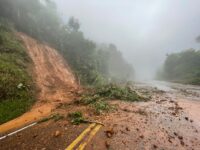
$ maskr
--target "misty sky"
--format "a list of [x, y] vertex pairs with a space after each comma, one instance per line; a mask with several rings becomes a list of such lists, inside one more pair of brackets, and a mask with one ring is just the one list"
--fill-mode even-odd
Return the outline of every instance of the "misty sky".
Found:
[[58, 5], [58, 8], [62, 15], [68, 18], [72, 15], [79, 20], [81, 24], [81, 29], [85, 34], [86, 37], [99, 43], [114, 43], [123, 54], [126, 59], [134, 66], [137, 78], [140, 79], [147, 79], [153, 77], [153, 75], [158, 68], [163, 62], [167, 53], [175, 52], [190, 48], [199, 48], [200, 44], [196, 43], [195, 39], [200, 33], [200, 0], [55, 0]]

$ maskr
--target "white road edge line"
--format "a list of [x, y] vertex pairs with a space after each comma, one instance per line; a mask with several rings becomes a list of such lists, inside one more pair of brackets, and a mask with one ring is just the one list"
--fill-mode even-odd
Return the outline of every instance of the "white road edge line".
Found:
[[4, 139], [9, 136], [13, 135], [21, 131], [33, 126], [37, 124], [37, 122], [33, 123], [22, 128], [8, 134], [4, 136], [0, 137], [0, 140]]

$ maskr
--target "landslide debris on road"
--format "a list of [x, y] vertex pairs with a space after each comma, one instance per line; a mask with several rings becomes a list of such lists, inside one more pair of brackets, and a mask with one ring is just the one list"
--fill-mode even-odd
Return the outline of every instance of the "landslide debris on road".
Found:
[[[200, 145], [200, 135], [199, 112], [197, 112], [197, 108], [200, 108], [200, 103], [196, 101], [192, 101], [186, 98], [181, 100], [176, 94], [169, 92], [159, 92], [159, 90], [151, 89], [147, 88], [151, 95], [151, 101], [138, 103], [136, 102], [131, 103], [127, 102], [119, 101], [113, 101], [113, 105], [114, 104], [118, 106], [116, 111], [112, 113], [105, 117], [103, 122], [105, 125], [105, 127], [101, 133], [98, 133], [91, 144], [87, 146], [87, 150], [93, 150], [91, 149], [100, 150], [104, 149], [133, 150], [139, 150], [143, 149], [154, 150], [159, 149], [172, 150], [181, 149], [179, 150], [199, 149]], [[142, 92], [145, 93], [145, 88], [142, 88]]]
[[[63, 105], [59, 108], [63, 113], [64, 118], [57, 121], [51, 120], [40, 124], [32, 128], [23, 131], [11, 137], [4, 139], [0, 145], [5, 149], [11, 149], [15, 148], [22, 149], [40, 149], [44, 148], [49, 149], [65, 149], [86, 127], [86, 124], [82, 124], [75, 126], [71, 124], [67, 117], [67, 113], [82, 112], [85, 118], [95, 120], [101, 122], [105, 125], [96, 135], [91, 142], [87, 145], [86, 150], [98, 150], [115, 149], [122, 150], [126, 149], [135, 150], [147, 149], [151, 150], [160, 149], [173, 150], [178, 149], [182, 150], [193, 149], [198, 149], [200, 145], [200, 137], [199, 133], [200, 131], [199, 120], [196, 109], [200, 106], [199, 102], [195, 103], [190, 100], [190, 111], [188, 111], [188, 105], [185, 101], [173, 96], [173, 93], [156, 91], [154, 88], [152, 91], [147, 90], [151, 93], [151, 100], [147, 102], [132, 102], [115, 100], [111, 101], [111, 105], [115, 105], [116, 107], [115, 111], [103, 114], [99, 116], [95, 116], [94, 113], [88, 105], [80, 105], [75, 103]], [[146, 93], [144, 88], [142, 91]]]

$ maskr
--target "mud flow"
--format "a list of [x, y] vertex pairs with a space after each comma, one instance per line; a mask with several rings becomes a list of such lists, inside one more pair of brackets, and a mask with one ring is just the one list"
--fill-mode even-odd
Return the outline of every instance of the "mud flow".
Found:
[[157, 149], [162, 150], [200, 150], [200, 105], [199, 86], [193, 86], [177, 84], [158, 82], [156, 84], [152, 83], [139, 83], [135, 85], [135, 89], [144, 95], [149, 96], [151, 100], [149, 102], [145, 102], [133, 103], [117, 101], [112, 103], [118, 106], [117, 111], [111, 114], [105, 118], [104, 122], [106, 125], [103, 131], [97, 135], [93, 142], [87, 148], [88, 150], [92, 149], [99, 150], [103, 149], [132, 150], [153, 150]]
[[77, 90], [78, 86], [74, 77], [66, 61], [61, 57], [56, 50], [52, 48], [47, 45], [41, 43], [22, 33], [17, 33], [17, 36], [21, 39], [24, 44], [29, 55], [33, 62], [32, 71], [32, 75], [35, 82], [36, 88], [38, 89], [36, 102], [32, 109], [28, 112], [21, 116], [0, 126], [0, 133], [4, 133], [4, 132], [13, 130], [38, 120], [51, 114], [56, 107], [62, 103], [70, 103], [74, 98], [74, 94]]
[[[165, 88], [168, 90], [163, 91], [163, 84], [161, 91], [159, 88], [148, 83], [138, 83], [140, 84], [135, 84], [133, 88], [139, 93], [149, 98], [149, 102], [125, 102], [117, 100], [113, 100], [111, 103], [117, 107], [115, 111], [99, 116], [94, 116], [91, 110], [84, 107], [83, 108], [71, 105], [67, 106], [63, 112], [78, 111], [82, 111], [86, 116], [92, 120], [103, 123], [105, 125], [101, 129], [95, 136], [90, 143], [87, 143], [86, 150], [165, 150], [199, 150], [200, 146], [200, 105], [199, 96], [196, 92], [189, 88], [185, 89], [190, 93], [186, 94], [181, 85]], [[88, 124], [82, 124], [78, 126], [73, 126], [66, 119], [55, 122], [52, 121], [43, 123], [23, 131], [5, 139], [0, 142], [0, 146], [4, 149], [44, 149], [49, 150], [66, 148], [77, 136], [87, 128]], [[59, 135], [54, 136], [58, 131]]]

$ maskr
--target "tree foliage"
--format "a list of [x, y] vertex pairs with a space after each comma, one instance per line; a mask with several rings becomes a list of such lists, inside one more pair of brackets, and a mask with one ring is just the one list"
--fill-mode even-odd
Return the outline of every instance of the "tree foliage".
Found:
[[102, 45], [101, 46], [98, 52], [99, 52], [99, 57], [100, 55], [99, 61], [101, 62], [99, 68], [100, 72], [102, 72], [109, 80], [120, 81], [131, 80], [134, 76], [134, 70], [132, 66], [125, 61], [122, 54], [117, 48], [114, 44], [104, 45], [106, 44]]
[[66, 59], [73, 70], [82, 83], [87, 84], [96, 84], [103, 81], [103, 79], [113, 77], [120, 79], [124, 79], [131, 75], [132, 67], [126, 63], [121, 54], [116, 48], [115, 46], [110, 46], [105, 49], [98, 49], [95, 43], [85, 38], [83, 34], [80, 30], [80, 24], [78, 20], [73, 17], [70, 18], [67, 24], [64, 24], [57, 11], [55, 3], [51, 0], [0, 0], [0, 17], [7, 19], [14, 24], [15, 28], [19, 31], [24, 32], [40, 41], [45, 42], [59, 50], [63, 55]]
[[160, 77], [167, 80], [176, 81], [184, 83], [196, 84], [200, 84], [200, 51], [194, 50], [195, 49], [191, 49], [178, 53], [168, 54], [164, 64], [162, 73], [160, 70]]

